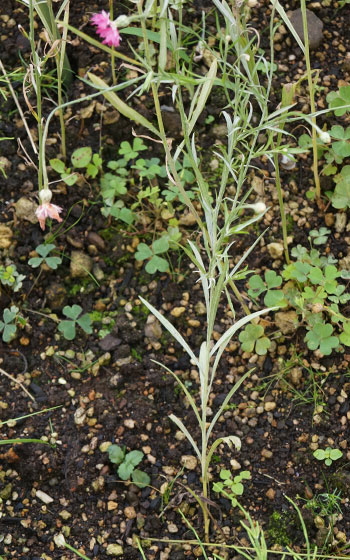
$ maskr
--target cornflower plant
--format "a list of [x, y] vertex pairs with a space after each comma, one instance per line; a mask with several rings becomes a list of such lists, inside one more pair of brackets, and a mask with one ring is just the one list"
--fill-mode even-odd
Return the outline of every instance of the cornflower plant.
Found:
[[[253, 39], [248, 32], [245, 9], [233, 11], [224, 0], [213, 0], [224, 21], [225, 31], [219, 33], [219, 48], [215, 52], [205, 40], [205, 33], [199, 33], [182, 23], [182, 4], [178, 5], [176, 22], [167, 0], [137, 0], [137, 15], [129, 18], [140, 22], [143, 46], [142, 55], [133, 48], [134, 60], [116, 52], [116, 56], [133, 64], [141, 72], [139, 77], [111, 87], [99, 77], [89, 73], [88, 78], [98, 92], [66, 104], [71, 105], [101, 94], [125, 117], [146, 129], [149, 139], [163, 146], [168, 178], [178, 190], [189, 211], [195, 218], [200, 235], [182, 248], [196, 268], [203, 291], [207, 318], [206, 331], [198, 351], [191, 348], [181, 334], [162, 313], [144, 299], [140, 298], [181, 346], [199, 372], [200, 388], [198, 399], [190, 393], [178, 375], [166, 368], [176, 379], [190, 403], [201, 431], [201, 441], [197, 442], [179, 417], [169, 416], [189, 441], [201, 465], [202, 495], [196, 497], [203, 511], [205, 538], [209, 537], [208, 488], [208, 470], [214, 451], [223, 443], [240, 448], [241, 443], [238, 437], [233, 435], [211, 441], [215, 426], [226, 405], [250, 372], [241, 377], [230, 391], [210, 422], [207, 413], [211, 393], [222, 355], [231, 339], [240, 328], [271, 309], [265, 309], [249, 314], [235, 283], [249, 272], [238, 270], [260, 238], [249, 248], [234, 267], [230, 268], [231, 251], [235, 236], [265, 215], [266, 207], [262, 201], [252, 204], [248, 202], [251, 191], [246, 185], [247, 176], [253, 165], [252, 160], [264, 156], [274, 159], [275, 154], [291, 154], [291, 148], [273, 140], [277, 134], [284, 133], [281, 123], [290, 108], [286, 105], [269, 114], [268, 103], [274, 69], [258, 51]], [[220, 145], [215, 154], [224, 164], [218, 187], [207, 184], [198, 154], [195, 127], [214, 85], [223, 91], [227, 104], [223, 114], [227, 128], [227, 146]], [[160, 103], [160, 95], [166, 89], [170, 92], [181, 119], [183, 139], [173, 150], [173, 140], [166, 135]], [[135, 84], [134, 95], [151, 90], [157, 122], [156, 126], [119, 97], [116, 92]], [[184, 34], [188, 34], [210, 53], [212, 62], [206, 75], [196, 74], [182, 45]], [[198, 186], [199, 193], [196, 201], [191, 200], [179, 176], [176, 164], [179, 159], [187, 158]], [[218, 340], [214, 342], [214, 327], [223, 293], [234, 320]], [[92, 20], [104, 41], [115, 46], [118, 41], [117, 27], [103, 14]], [[115, 51], [78, 30], [68, 26], [71, 31], [110, 54]], [[240, 301], [247, 315], [237, 320], [232, 296]], [[120, 27], [120, 32], [140, 37], [139, 29]], [[271, 47], [273, 44], [274, 18], [271, 14]], [[227, 187], [234, 183], [233, 195], [229, 197]], [[261, 145], [258, 139], [263, 133], [267, 140]], [[295, 120], [308, 117], [294, 112]], [[249, 219], [245, 213], [250, 210], [256, 212]], [[51, 114], [45, 126], [44, 137], [47, 133]], [[169, 53], [172, 60], [172, 67], [168, 68]], [[260, 82], [261, 67], [264, 76]]]
[[[202, 495], [196, 497], [203, 511], [205, 537], [209, 536], [209, 515], [207, 510], [208, 490], [208, 469], [214, 452], [222, 442], [240, 449], [241, 443], [236, 435], [219, 438], [211, 443], [211, 437], [217, 421], [233, 395], [250, 372], [241, 377], [230, 391], [209, 424], [207, 413], [211, 393], [221, 357], [234, 334], [244, 325], [269, 310], [261, 310], [233, 322], [218, 341], [214, 344], [214, 327], [223, 292], [233, 315], [236, 316], [230, 289], [238, 296], [235, 280], [246, 275], [238, 270], [257, 242], [248, 250], [230, 271], [230, 252], [233, 237], [263, 216], [266, 210], [265, 203], [248, 204], [247, 200], [251, 190], [243, 189], [251, 158], [264, 154], [266, 150], [256, 146], [257, 136], [266, 126], [267, 113], [266, 102], [263, 118], [258, 127], [253, 126], [249, 98], [252, 92], [247, 92], [248, 79], [240, 72], [238, 64], [229, 68], [228, 72], [233, 80], [230, 85], [238, 97], [229, 103], [234, 116], [224, 111], [228, 134], [227, 147], [215, 154], [225, 163], [219, 187], [216, 192], [208, 185], [201, 171], [194, 130], [197, 121], [204, 108], [217, 77], [218, 62], [226, 66], [228, 60], [215, 57], [206, 76], [198, 77], [187, 71], [182, 59], [179, 40], [182, 29], [176, 29], [170, 10], [166, 18], [165, 3], [160, 2], [160, 26], [158, 69], [154, 67], [146, 25], [146, 18], [141, 17], [143, 2], [139, 1], [138, 6], [144, 45], [145, 65], [148, 70], [145, 87], [152, 90], [157, 118], [157, 127], [120, 99], [116, 93], [109, 91], [106, 83], [96, 76], [89, 74], [90, 81], [102, 91], [108, 101], [122, 114], [138, 124], [143, 125], [164, 148], [168, 178], [179, 191], [190, 212], [195, 216], [201, 235], [201, 244], [192, 240], [183, 249], [196, 267], [204, 294], [207, 316], [207, 329], [198, 353], [191, 348], [177, 329], [151, 304], [140, 297], [145, 306], [151, 311], [181, 346], [199, 372], [200, 386], [199, 405], [177, 374], [165, 367], [168, 372], [173, 375], [184, 392], [193, 410], [201, 430], [201, 442], [196, 442], [180, 418], [173, 414], [169, 416], [187, 438], [200, 462], [202, 478]], [[172, 140], [166, 136], [159, 101], [159, 90], [164, 83], [171, 84], [174, 99], [180, 114], [184, 139], [172, 154]], [[177, 172], [176, 162], [180, 156], [188, 158], [199, 188], [200, 212], [189, 198]], [[165, 72], [166, 48], [170, 37], [175, 68], [171, 74]], [[248, 64], [247, 69], [257, 90], [261, 87], [257, 80], [255, 65]], [[227, 186], [232, 177], [237, 191], [232, 199], [227, 197]], [[192, 98], [190, 109], [186, 110], [183, 96], [186, 88]], [[242, 221], [241, 212], [248, 209], [257, 211], [252, 217]], [[233, 38], [240, 50], [246, 48], [248, 43]], [[228, 6], [215, 1], [219, 9], [224, 6], [224, 16]], [[242, 145], [250, 146], [247, 153], [242, 152]], [[263, 106], [263, 93], [259, 93], [259, 101]], [[219, 218], [223, 216], [224, 222], [220, 227]], [[222, 78], [221, 86], [226, 87], [226, 81]], [[233, 34], [239, 31], [231, 29]]]

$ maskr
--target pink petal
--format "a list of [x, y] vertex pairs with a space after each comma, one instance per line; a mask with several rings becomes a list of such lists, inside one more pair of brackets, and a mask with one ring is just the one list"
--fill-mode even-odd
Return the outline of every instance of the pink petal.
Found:
[[40, 205], [37, 209], [35, 213], [38, 219], [41, 229], [44, 230], [45, 226], [46, 219], [49, 217], [58, 221], [58, 222], [62, 222], [62, 218], [60, 218], [59, 214], [62, 210], [62, 208], [56, 205], [47, 202]]
[[99, 28], [98, 31], [101, 30], [105, 29], [112, 23], [109, 17], [108, 13], [103, 10], [101, 11], [103, 12], [94, 14], [91, 18], [91, 22]]
[[112, 28], [112, 27], [107, 29], [100, 33], [100, 36], [104, 38], [103, 43], [103, 44], [107, 44], [108, 46], [112, 46], [119, 47], [121, 39], [119, 32], [117, 28]]

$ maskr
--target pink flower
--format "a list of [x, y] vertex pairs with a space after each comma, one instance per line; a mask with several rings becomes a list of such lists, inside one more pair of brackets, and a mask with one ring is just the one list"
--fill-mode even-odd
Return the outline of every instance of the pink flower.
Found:
[[103, 44], [107, 44], [108, 46], [112, 46], [119, 47], [121, 39], [116, 23], [110, 19], [108, 14], [104, 10], [100, 13], [94, 14], [91, 19], [92, 23], [97, 26], [97, 32], [103, 40]]
[[55, 219], [59, 222], [62, 222], [62, 218], [58, 215], [62, 212], [62, 208], [56, 205], [49, 202], [43, 202], [37, 209], [35, 213], [37, 217], [40, 224], [41, 229], [44, 230], [45, 228], [45, 222], [47, 218]]

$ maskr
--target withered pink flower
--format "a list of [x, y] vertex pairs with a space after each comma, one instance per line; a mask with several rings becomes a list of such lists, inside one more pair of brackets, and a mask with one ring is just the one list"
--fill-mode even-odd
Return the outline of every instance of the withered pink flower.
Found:
[[100, 13], [94, 14], [91, 18], [92, 23], [98, 27], [96, 31], [100, 36], [103, 40], [103, 44], [107, 44], [108, 46], [112, 46], [119, 47], [121, 39], [117, 26], [116, 22], [111, 20], [108, 14], [104, 10]]
[[35, 213], [38, 219], [41, 229], [44, 230], [45, 228], [45, 223], [47, 218], [55, 219], [59, 222], [62, 222], [62, 218], [58, 215], [62, 212], [62, 208], [54, 204], [51, 204], [52, 192], [48, 189], [42, 189], [39, 193], [40, 204]]

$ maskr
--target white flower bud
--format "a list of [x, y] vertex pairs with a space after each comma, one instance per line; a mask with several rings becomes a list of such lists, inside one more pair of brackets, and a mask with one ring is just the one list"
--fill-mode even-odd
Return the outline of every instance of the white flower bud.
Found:
[[253, 210], [255, 214], [261, 214], [265, 212], [266, 210], [266, 206], [264, 202], [263, 201], [259, 201], [254, 204], [248, 204], [244, 205], [245, 208], [249, 208]]
[[291, 170], [295, 168], [296, 167], [296, 163], [294, 159], [288, 154], [283, 154], [280, 161], [281, 167], [287, 170]]
[[258, 0], [248, 0], [247, 3], [247, 4], [249, 8], [253, 8], [258, 4]]
[[39, 190], [39, 195], [40, 203], [43, 204], [50, 203], [50, 202], [52, 198], [52, 193], [50, 189], [46, 188]]
[[244, 57], [247, 62], [251, 61], [250, 60], [250, 55], [246, 53], [245, 52], [242, 56]]
[[326, 144], [331, 143], [331, 138], [328, 132], [324, 131], [321, 131], [319, 135], [320, 140]]
[[130, 19], [129, 17], [125, 15], [122, 15], [118, 17], [114, 22], [117, 28], [121, 28], [128, 27], [130, 24]]
[[57, 547], [65, 547], [65, 539], [62, 533], [61, 533], [54, 536], [54, 541]]

